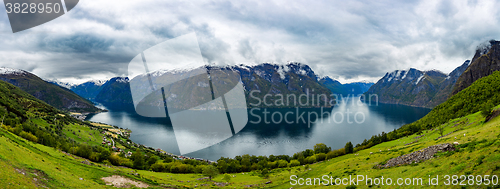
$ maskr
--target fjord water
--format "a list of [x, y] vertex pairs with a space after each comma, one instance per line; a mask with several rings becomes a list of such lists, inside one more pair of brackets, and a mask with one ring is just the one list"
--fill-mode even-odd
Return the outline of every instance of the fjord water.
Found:
[[[216, 160], [222, 157], [232, 157], [245, 154], [256, 155], [279, 155], [283, 154], [292, 155], [297, 152], [307, 149], [312, 149], [315, 144], [324, 143], [334, 149], [343, 148], [346, 142], [350, 141], [354, 144], [360, 143], [365, 139], [369, 139], [373, 135], [391, 131], [404, 125], [415, 121], [426, 115], [430, 109], [388, 104], [364, 103], [357, 97], [343, 98], [334, 108], [325, 109], [315, 108], [309, 108], [249, 109], [248, 123], [244, 129], [229, 139], [207, 148], [187, 154], [185, 156]], [[137, 115], [133, 109], [120, 107], [106, 106], [106, 108], [111, 111], [88, 116], [87, 120], [114, 125], [132, 130], [131, 141], [155, 148], [160, 148], [170, 153], [179, 154], [179, 150], [171, 123], [168, 118], [148, 118]], [[287, 116], [288, 120], [280, 119], [279, 114]], [[311, 120], [307, 120], [310, 113]], [[274, 113], [275, 118], [271, 118]], [[319, 117], [315, 117], [316, 113]]]

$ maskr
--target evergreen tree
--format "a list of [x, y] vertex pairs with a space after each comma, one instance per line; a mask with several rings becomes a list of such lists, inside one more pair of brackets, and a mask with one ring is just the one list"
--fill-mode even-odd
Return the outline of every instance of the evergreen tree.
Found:
[[349, 143], [346, 143], [345, 148], [345, 154], [348, 154], [353, 153], [354, 147], [353, 149], [353, 144], [351, 142], [347, 142]]

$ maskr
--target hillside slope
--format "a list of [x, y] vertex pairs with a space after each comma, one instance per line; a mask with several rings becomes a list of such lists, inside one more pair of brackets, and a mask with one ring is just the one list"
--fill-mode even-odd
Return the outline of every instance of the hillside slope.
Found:
[[101, 86], [100, 89], [99, 93], [95, 96], [95, 101], [101, 103], [105, 104], [109, 104], [132, 105], [133, 103], [132, 97], [131, 95], [129, 79], [128, 77], [116, 77], [111, 79]]
[[[373, 178], [393, 178], [395, 183], [397, 178], [422, 178], [425, 186], [429, 174], [433, 177], [440, 175], [440, 186], [443, 187], [443, 175], [500, 175], [500, 116], [487, 122], [480, 112], [474, 112], [474, 107], [464, 112], [466, 116], [459, 116], [454, 119], [449, 116], [445, 116], [444, 124], [437, 124], [443, 129], [424, 128], [417, 134], [405, 134], [405, 127], [396, 132], [403, 134], [399, 139], [380, 143], [367, 149], [355, 148], [355, 152], [310, 165], [285, 167], [271, 170], [266, 176], [261, 176], [262, 172], [257, 170], [241, 174], [231, 174], [229, 183], [223, 182], [224, 175], [216, 176], [212, 181], [206, 180], [202, 174], [183, 174], [161, 173], [110, 166], [99, 163], [88, 163], [84, 159], [64, 153], [54, 148], [30, 142], [14, 135], [3, 126], [0, 129], [0, 166], [1, 186], [23, 187], [32, 188], [38, 187], [61, 188], [102, 188], [107, 187], [101, 179], [113, 175], [118, 175], [156, 187], [192, 188], [200, 186], [211, 187], [243, 188], [248, 186], [259, 187], [290, 188], [307, 188], [318, 187], [308, 185], [300, 186], [291, 184], [291, 176], [296, 175], [302, 178], [320, 178], [324, 175], [335, 178], [345, 178], [350, 176], [363, 175]], [[73, 119], [64, 119], [60, 112], [12, 85], [0, 81], [0, 115], [5, 115], [8, 109], [8, 125], [17, 125], [24, 119], [43, 116], [49, 120], [53, 120], [52, 116], [64, 122], [71, 123]], [[445, 109], [457, 102], [470, 100], [467, 95], [473, 95], [477, 100], [470, 106], [481, 106], [487, 103], [500, 104], [500, 102], [487, 100], [497, 98], [500, 93], [491, 94], [490, 88], [494, 91], [499, 89], [491, 86], [500, 86], [495, 82], [500, 82], [500, 72], [496, 72], [491, 75], [477, 81], [467, 89], [454, 96], [441, 106]], [[438, 153], [429, 160], [409, 165], [404, 165], [383, 169], [377, 168], [377, 165], [384, 165], [389, 159], [421, 150], [432, 145], [459, 142], [456, 151], [442, 153]], [[57, 124], [51, 123], [45, 128], [58, 129]], [[420, 185], [411, 185], [404, 188], [420, 188]], [[391, 185], [383, 187], [396, 188], [401, 186]], [[365, 183], [361, 182], [360, 187], [368, 187]], [[431, 120], [427, 119], [421, 122], [428, 124]], [[87, 127], [82, 125], [79, 129]]]
[[0, 68], [0, 79], [16, 86], [39, 99], [61, 110], [67, 111], [78, 112], [97, 112], [100, 110], [94, 106], [91, 102], [79, 96], [73, 92], [67, 89], [45, 81], [33, 74], [25, 71], [7, 68]]
[[69, 89], [77, 94], [82, 97], [89, 100], [94, 100], [95, 98], [99, 93], [102, 89], [102, 87], [107, 81], [98, 80], [96, 81], [90, 81], [80, 84], [71, 86]]

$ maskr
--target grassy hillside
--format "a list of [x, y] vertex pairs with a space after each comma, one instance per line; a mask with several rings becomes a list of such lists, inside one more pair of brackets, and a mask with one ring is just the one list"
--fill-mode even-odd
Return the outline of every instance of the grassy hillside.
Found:
[[[500, 72], [495, 73], [476, 82], [470, 87], [456, 95], [421, 120], [390, 133], [379, 135], [354, 148], [354, 152], [339, 156], [334, 154], [345, 149], [316, 154], [311, 150], [300, 152], [282, 166], [275, 165], [284, 159], [272, 161], [270, 157], [250, 165], [260, 167], [244, 173], [231, 173], [215, 176], [211, 181], [197, 170], [206, 168], [207, 164], [185, 160], [175, 160], [154, 152], [155, 150], [131, 143], [126, 138], [107, 133], [117, 128], [104, 130], [103, 126], [78, 121], [15, 87], [0, 80], [0, 115], [3, 122], [0, 129], [0, 185], [9, 188], [29, 188], [36, 187], [63, 188], [96, 188], [109, 187], [102, 179], [114, 175], [155, 188], [171, 187], [175, 188], [216, 187], [244, 188], [246, 187], [305, 188], [314, 186], [303, 186], [291, 185], [290, 178], [293, 174], [301, 178], [320, 178], [324, 175], [335, 178], [363, 175], [373, 178], [422, 178], [425, 185], [429, 176], [440, 176], [441, 187], [444, 181], [443, 175], [500, 175], [500, 118], [496, 117], [487, 122], [485, 118], [491, 111], [479, 111], [485, 109], [489, 110], [493, 103], [497, 103]], [[377, 165], [384, 165], [389, 159], [421, 150], [433, 145], [458, 142], [457, 151], [436, 154], [431, 160], [383, 169]], [[114, 153], [103, 156], [109, 150], [109, 146], [99, 144], [102, 138], [116, 142], [118, 147], [135, 152], [131, 158], [123, 157], [123, 153]], [[217, 169], [229, 172], [229, 167], [238, 167], [239, 163], [243, 164], [245, 157], [241, 159], [221, 159], [217, 165]], [[175, 174], [170, 172], [191, 172], [188, 174]], [[130, 169], [123, 166], [140, 168], [145, 170]], [[464, 107], [454, 111], [454, 106]], [[149, 170], [160, 170], [166, 172], [153, 172]], [[420, 186], [405, 186], [412, 189]], [[494, 111], [493, 115], [498, 115], [500, 111]], [[364, 183], [357, 187], [368, 187]], [[325, 161], [315, 162], [326, 157]], [[265, 168], [282, 167], [269, 170]], [[300, 162], [294, 165], [291, 161]], [[137, 158], [143, 160], [138, 163]], [[310, 153], [303, 156], [299, 154]]]
[[[371, 148], [310, 165], [276, 169], [270, 171], [269, 178], [259, 177], [259, 173], [255, 171], [244, 173], [230, 174], [230, 182], [224, 187], [237, 188], [244, 188], [250, 185], [257, 187], [294, 188], [310, 188], [314, 186], [291, 186], [290, 181], [290, 175], [297, 175], [303, 178], [313, 178], [325, 175], [336, 177], [347, 177], [351, 175], [366, 175], [373, 178], [406, 178], [419, 177], [424, 179], [424, 184], [428, 176], [461, 174], [468, 175], [500, 175], [500, 121], [500, 116], [484, 124], [484, 118], [479, 112], [474, 114], [452, 120], [446, 123], [444, 128], [445, 137], [437, 139], [440, 135], [439, 130], [425, 130], [422, 135], [413, 135], [393, 141], [382, 143]], [[166, 186], [177, 188], [194, 188], [195, 186], [216, 187], [225, 183], [223, 174], [216, 176], [213, 181], [201, 180], [204, 176], [200, 174], [185, 174], [159, 173], [112, 166], [96, 163], [86, 165], [84, 159], [64, 153], [56, 149], [31, 142], [17, 136], [3, 129], [0, 129], [0, 178], [0, 186], [11, 188], [33, 188], [37, 187], [62, 188], [109, 188], [101, 178], [113, 175], [121, 175], [127, 178], [147, 184], [152, 188], [162, 188]], [[459, 150], [455, 152], [438, 154], [435, 158], [420, 163], [383, 169], [373, 167], [395, 157], [420, 150], [432, 145], [444, 143], [452, 143], [456, 141], [460, 143]], [[367, 187], [364, 183], [357, 187], [363, 188]], [[408, 186], [412, 188], [420, 188], [417, 186]], [[347, 186], [338, 186], [342, 189]], [[265, 184], [268, 180], [272, 183]], [[395, 185], [388, 188], [396, 188]]]
[[96, 112], [101, 111], [96, 107], [89, 101], [79, 96], [75, 93], [67, 89], [51, 83], [47, 82], [43, 80], [37, 76], [28, 72], [23, 71], [19, 71], [19, 73], [17, 74], [0, 75], [0, 79], [16, 86], [28, 93], [58, 109], [66, 111], [81, 112]]
[[[444, 133], [449, 135], [438, 139], [441, 136], [438, 129], [432, 130], [425, 130], [422, 135], [412, 135], [396, 140], [379, 144], [374, 147], [312, 165], [305, 172], [303, 167], [292, 169], [291, 174], [287, 171], [277, 171], [271, 174], [271, 180], [278, 185], [279, 188], [290, 188], [290, 175], [296, 175], [303, 178], [319, 178], [324, 175], [343, 178], [352, 175], [366, 175], [372, 178], [392, 178], [395, 183], [397, 178], [423, 178], [424, 184], [427, 183], [428, 175], [432, 177], [440, 176], [440, 186], [445, 187], [443, 184], [444, 180], [443, 175], [495, 175], [500, 176], [500, 117], [495, 118], [487, 123], [483, 123], [484, 117], [478, 112], [474, 114], [452, 120], [444, 124]], [[459, 142], [460, 144], [455, 152], [439, 153], [432, 159], [422, 162], [383, 169], [375, 168], [376, 165], [382, 164], [389, 159], [405, 154], [421, 150], [429, 146], [445, 143], [452, 143]], [[292, 186], [295, 188], [312, 188], [312, 186]], [[363, 188], [367, 187], [364, 182], [359, 187]], [[388, 188], [398, 188], [398, 186], [384, 186]], [[404, 186], [410, 188], [419, 188], [419, 186]], [[484, 185], [480, 188], [487, 188]], [[347, 186], [340, 186], [341, 189]], [[460, 186], [454, 186], [455, 189]]]

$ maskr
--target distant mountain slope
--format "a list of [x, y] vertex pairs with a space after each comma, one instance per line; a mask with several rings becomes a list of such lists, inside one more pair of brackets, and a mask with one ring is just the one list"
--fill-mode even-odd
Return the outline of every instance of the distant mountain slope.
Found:
[[[274, 102], [280, 97], [276, 94], [280, 94], [284, 96], [293, 94], [297, 97], [302, 94], [323, 94], [327, 96], [327, 99], [321, 99], [320, 105], [329, 105], [331, 100], [330, 98], [332, 93], [325, 87], [319, 83], [316, 75], [310, 67], [304, 64], [298, 63], [291, 63], [283, 65], [264, 63], [259, 65], [253, 66], [240, 65], [236, 66], [215, 67], [207, 66], [206, 69], [225, 69], [235, 71], [240, 74], [247, 98], [247, 105], [258, 104], [258, 99], [263, 100], [265, 95], [269, 94], [266, 98], [266, 102]], [[130, 86], [128, 78], [114, 78], [102, 85], [102, 89], [96, 97], [95, 100], [100, 103], [125, 104], [133, 104], [130, 91]], [[154, 80], [161, 80], [169, 77], [173, 77], [176, 74], [182, 74], [190, 70], [160, 71], [152, 72]], [[140, 75], [132, 79], [137, 80], [144, 79], [147, 75]], [[316, 98], [313, 105], [311, 101], [307, 107], [314, 107], [318, 104]], [[289, 104], [285, 104], [284, 107], [294, 106], [293, 101]], [[164, 104], [161, 102], [150, 102], [153, 104]], [[250, 98], [250, 93], [253, 91], [254, 98]], [[260, 106], [265, 106], [261, 101]], [[282, 107], [284, 106], [270, 106], [273, 107]]]
[[[399, 104], [420, 107], [432, 108], [446, 100], [451, 91], [452, 86], [453, 86], [458, 78], [469, 65], [470, 61], [465, 61], [463, 64], [447, 75], [441, 72], [433, 70], [429, 71], [422, 71], [412, 68], [408, 70], [397, 70], [387, 74], [374, 85], [365, 93], [367, 96], [376, 94], [380, 103]], [[373, 101], [376, 98], [372, 98]]]
[[105, 104], [124, 105], [129, 105], [133, 104], [132, 98], [130, 90], [129, 78], [127, 77], [115, 77], [106, 82], [105, 84], [100, 87], [101, 89], [97, 95], [95, 97], [95, 101], [101, 103]]
[[12, 84], [20, 88], [30, 94], [54, 107], [64, 111], [83, 112], [95, 112], [100, 111], [91, 102], [79, 96], [73, 92], [67, 89], [51, 83], [45, 81], [33, 74], [26, 71], [8, 68], [0, 68], [0, 80], [2, 80]]
[[464, 72], [457, 81], [453, 89], [452, 95], [456, 94], [469, 86], [475, 81], [483, 77], [487, 76], [491, 74], [495, 71], [500, 70], [500, 41], [491, 40], [482, 44], [477, 47], [476, 52], [472, 60], [470, 65]]
[[450, 97], [447, 101], [435, 107], [431, 112], [421, 119], [408, 125], [407, 127], [416, 126], [416, 128], [423, 128], [425, 127], [430, 128], [438, 126], [452, 119], [460, 117], [480, 111], [489, 106], [500, 104], [500, 71], [495, 71], [490, 75], [477, 80], [471, 86]]
[[460, 66], [454, 69], [446, 78], [440, 85], [439, 90], [429, 103], [430, 107], [434, 107], [447, 100], [451, 95], [454, 86], [459, 78], [463, 73], [469, 66], [470, 64], [470, 60], [467, 60]]
[[346, 97], [350, 95], [359, 95], [364, 93], [375, 83], [365, 82], [358, 82], [343, 84], [335, 80], [334, 80], [327, 76], [320, 79], [319, 82], [321, 84], [327, 88], [333, 93], [339, 95], [343, 95], [341, 96]]
[[89, 81], [78, 85], [74, 85], [69, 88], [69, 89], [77, 94], [82, 97], [91, 100], [95, 100], [96, 97], [102, 89], [107, 80], [96, 80], [94, 81]]
[[[327, 99], [321, 99], [321, 102], [308, 102], [308, 107], [329, 106], [331, 99], [331, 91], [327, 88], [319, 83], [317, 75], [315, 73], [308, 65], [294, 62], [285, 65], [281, 65], [265, 63], [254, 66], [246, 66], [242, 65], [229, 67], [239, 72], [244, 86], [248, 105], [257, 103], [253, 98], [249, 98], [251, 91], [262, 91], [258, 93], [253, 94], [260, 99], [264, 99], [264, 96], [268, 94], [273, 95], [267, 98], [269, 102], [273, 102], [278, 98], [277, 93], [285, 96], [293, 94], [298, 97], [302, 94], [317, 95], [319, 94], [327, 96]], [[294, 104], [284, 106], [295, 106]]]

